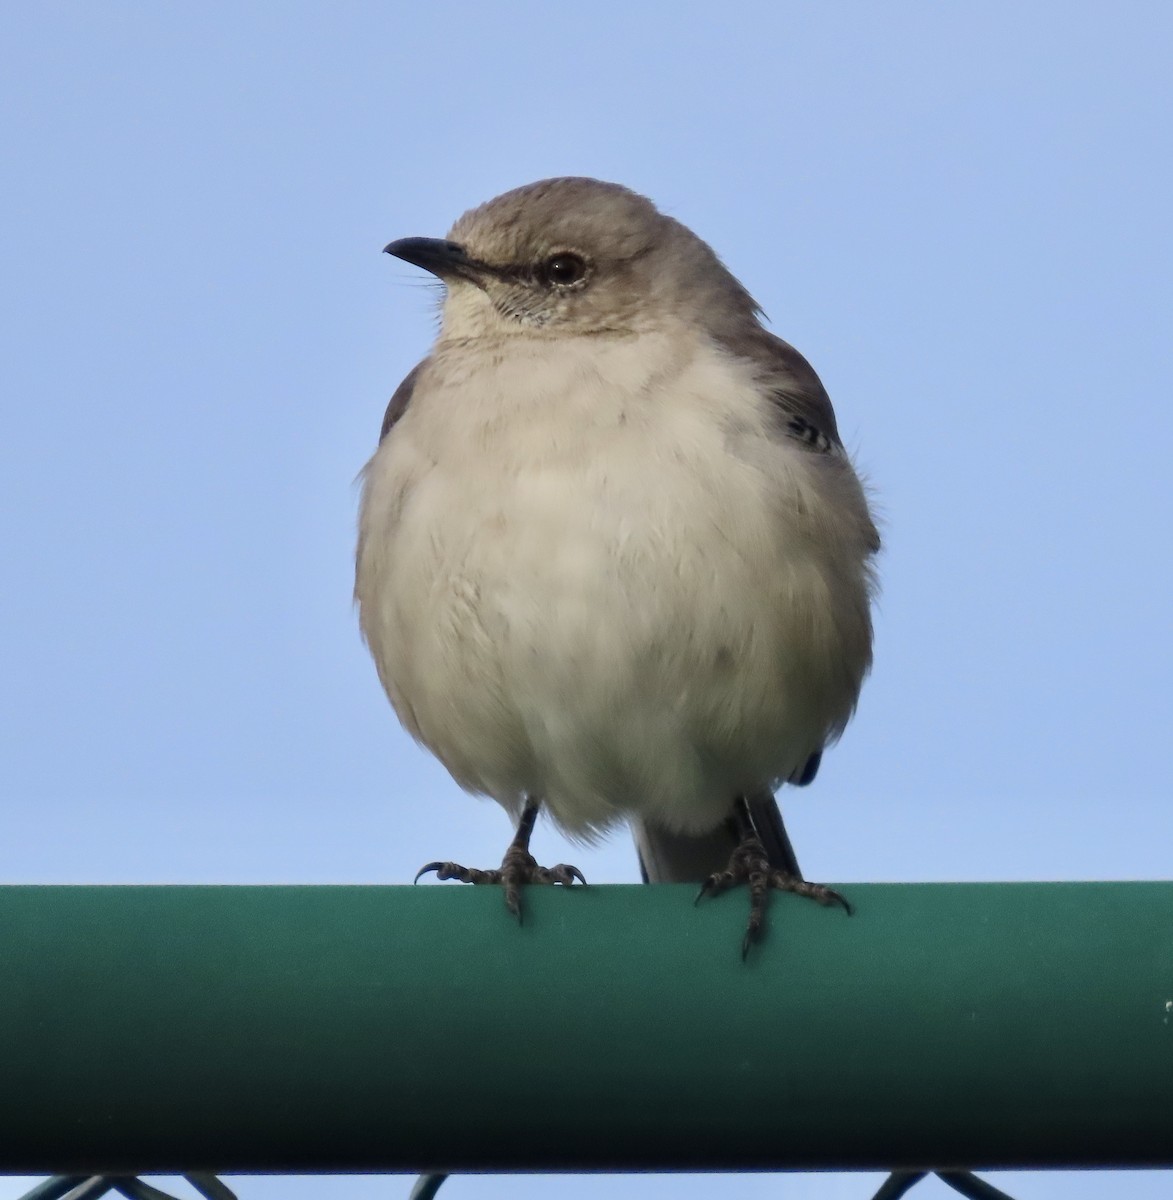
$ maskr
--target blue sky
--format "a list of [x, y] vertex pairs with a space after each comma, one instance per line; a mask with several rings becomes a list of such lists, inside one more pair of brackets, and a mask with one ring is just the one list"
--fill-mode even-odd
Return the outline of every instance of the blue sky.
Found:
[[[832, 881], [1168, 877], [1173, 821], [1168, 771], [1173, 418], [1170, 218], [1173, 9], [1161, 3], [773, 4], [595, 5], [131, 4], [13, 5], [5, 15], [1, 211], [6, 247], [0, 335], [0, 509], [5, 566], [0, 598], [0, 756], [8, 783], [0, 818], [0, 880], [7, 882], [402, 882], [436, 855], [482, 864], [498, 859], [509, 830], [497, 807], [465, 797], [396, 726], [358, 636], [350, 599], [356, 474], [373, 448], [386, 399], [432, 338], [435, 294], [379, 249], [394, 236], [442, 234], [463, 209], [529, 180], [570, 172], [617, 180], [644, 192], [709, 240], [825, 381], [886, 522], [876, 666], [855, 721], [810, 790], [787, 802], [788, 821], [807, 874]], [[609, 1179], [614, 1200], [661, 1194], [863, 1200], [876, 1177]], [[999, 1176], [1021, 1198], [1166, 1195], [1166, 1175]], [[407, 1196], [405, 1179], [240, 1179], [241, 1199]], [[633, 851], [622, 836], [571, 859], [598, 882], [635, 879]], [[546, 1195], [548, 1178], [453, 1180], [450, 1198]], [[597, 1195], [599, 1179], [557, 1181], [566, 1197]], [[538, 831], [539, 857], [568, 857], [552, 831]], [[912, 1193], [919, 1200], [953, 1195], [935, 1183]], [[0, 1200], [27, 1186], [0, 1179]]]

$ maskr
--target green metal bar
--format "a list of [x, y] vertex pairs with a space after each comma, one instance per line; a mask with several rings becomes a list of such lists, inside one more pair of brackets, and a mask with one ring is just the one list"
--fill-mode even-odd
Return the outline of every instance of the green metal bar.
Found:
[[1173, 1166], [1173, 883], [845, 886], [855, 917], [782, 895], [772, 900], [768, 939], [740, 961], [746, 897], [735, 892], [693, 908], [693, 888], [669, 886], [526, 889], [523, 927], [506, 915], [498, 889], [465, 887], [0, 887], [0, 1172], [94, 1174], [242, 1172], [954, 1168]]

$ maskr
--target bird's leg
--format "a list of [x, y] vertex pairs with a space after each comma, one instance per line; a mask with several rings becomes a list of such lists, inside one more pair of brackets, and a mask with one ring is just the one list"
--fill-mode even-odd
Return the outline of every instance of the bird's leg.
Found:
[[748, 884], [750, 895], [750, 912], [742, 945], [742, 958], [746, 957], [752, 944], [760, 939], [763, 932], [769, 890], [787, 891], [812, 899], [823, 905], [841, 905], [849, 915], [852, 911], [850, 904], [842, 895], [826, 886], [805, 881], [799, 873], [773, 865], [755, 829], [745, 799], [739, 798], [735, 804], [733, 818], [739, 841], [724, 870], [712, 874], [705, 880], [697, 897], [697, 901], [707, 895], [717, 895], [739, 884]]
[[440, 880], [454, 880], [474, 884], [499, 884], [503, 885], [506, 907], [521, 921], [520, 887], [525, 883], [570, 885], [577, 881], [585, 884], [586, 880], [577, 867], [561, 863], [549, 868], [540, 866], [529, 851], [529, 844], [539, 809], [538, 800], [528, 798], [523, 809], [516, 833], [505, 853], [500, 868], [487, 870], [468, 868], [452, 862], [437, 861], [426, 864], [416, 875], [416, 881], [425, 874], [434, 871]]

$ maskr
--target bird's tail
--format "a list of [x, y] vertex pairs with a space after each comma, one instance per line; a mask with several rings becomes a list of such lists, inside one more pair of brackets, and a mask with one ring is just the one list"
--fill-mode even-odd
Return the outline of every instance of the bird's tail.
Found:
[[[632, 826], [644, 882], [683, 882], [702, 883], [712, 874], [724, 870], [739, 842], [741, 831], [733, 811], [716, 829], [702, 835], [688, 835], [671, 832], [649, 822], [634, 820]], [[754, 829], [766, 849], [771, 865], [802, 878], [801, 873], [776, 800], [768, 790], [745, 796], [745, 804]]]

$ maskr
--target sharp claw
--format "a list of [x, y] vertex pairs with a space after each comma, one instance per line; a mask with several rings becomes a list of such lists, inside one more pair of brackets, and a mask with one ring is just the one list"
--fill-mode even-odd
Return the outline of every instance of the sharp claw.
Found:
[[725, 887], [721, 874], [712, 874], [702, 883], [701, 887], [694, 900], [694, 906], [698, 904], [703, 897], [710, 896], [718, 896], [724, 893]]
[[417, 883], [424, 875], [434, 872], [441, 881], [455, 879], [472, 884], [499, 884], [503, 886], [506, 907], [517, 919], [519, 924], [523, 924], [523, 909], [521, 887], [522, 883], [536, 883], [570, 885], [577, 881], [585, 886], [587, 882], [579, 868], [566, 864], [560, 864], [552, 868], [541, 868], [523, 847], [511, 846], [502, 862], [501, 869], [479, 870], [463, 867], [451, 862], [437, 860], [426, 864], [415, 875], [413, 883]]
[[841, 894], [831, 889], [826, 889], [819, 898], [821, 903], [827, 906], [832, 906], [839, 905], [850, 916], [854, 914], [854, 908], [846, 898]]
[[725, 870], [711, 875], [704, 881], [694, 899], [694, 906], [708, 895], [719, 895], [740, 884], [748, 888], [751, 907], [749, 921], [741, 947], [742, 961], [746, 960], [753, 945], [765, 937], [765, 914], [769, 895], [772, 890], [788, 891], [813, 900], [824, 906], [840, 905], [849, 916], [855, 913], [852, 905], [839, 893], [822, 885], [812, 884], [785, 870], [771, 867], [764, 847], [756, 836], [747, 836], [735, 849]]

